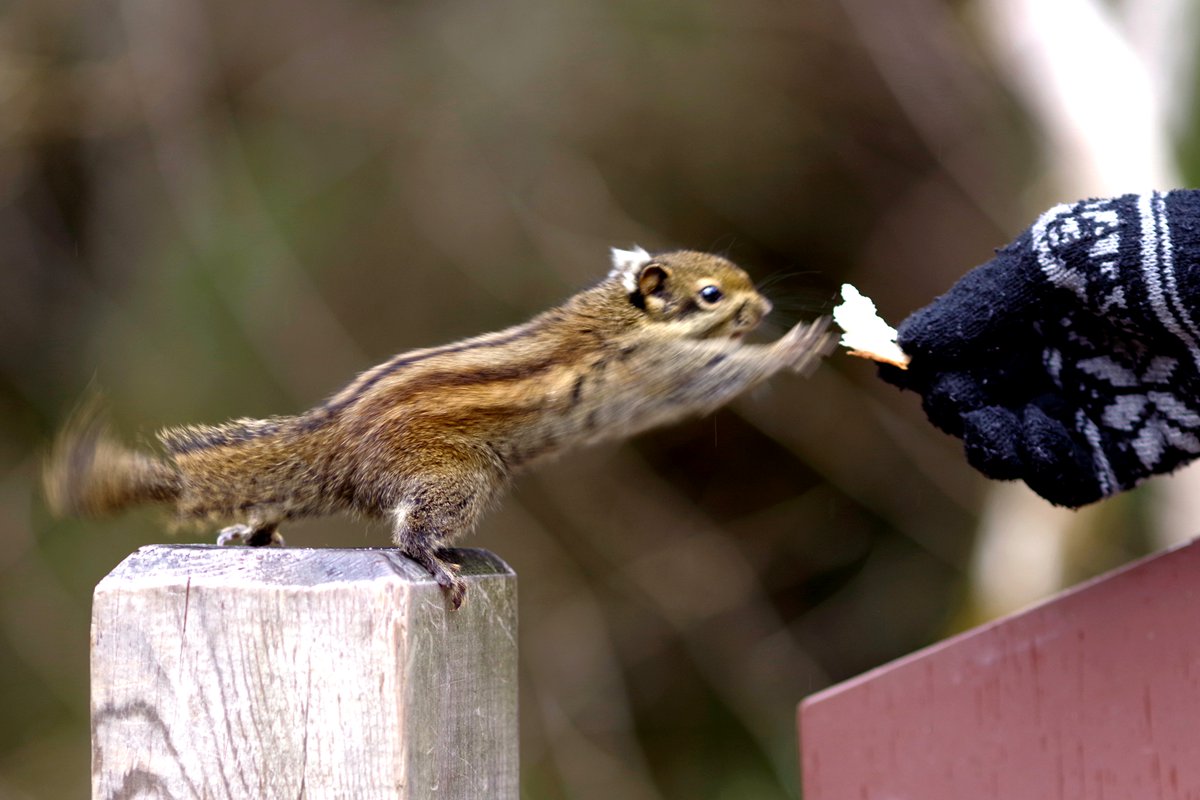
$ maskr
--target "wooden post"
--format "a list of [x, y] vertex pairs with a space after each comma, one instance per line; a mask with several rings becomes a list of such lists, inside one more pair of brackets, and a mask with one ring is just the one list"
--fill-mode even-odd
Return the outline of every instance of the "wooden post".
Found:
[[924, 800], [1071, 800], [1087, 798], [1181, 800], [1200, 797], [1200, 624], [1200, 545], [1199, 541], [1151, 557], [1077, 587], [1030, 609], [980, 627], [821, 692], [805, 701], [800, 710], [804, 797], [808, 800], [920, 798]]
[[513, 798], [518, 796], [517, 738], [516, 575], [500, 559], [482, 550], [457, 551], [470, 587], [465, 606], [455, 613], [426, 572], [394, 550], [238, 548], [193, 545], [144, 547], [132, 554], [96, 587], [93, 606], [91, 674], [93, 799], [145, 797], [196, 798]]

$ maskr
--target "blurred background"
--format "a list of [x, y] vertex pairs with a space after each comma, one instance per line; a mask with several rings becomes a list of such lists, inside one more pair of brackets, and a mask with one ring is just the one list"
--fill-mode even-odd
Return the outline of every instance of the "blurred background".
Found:
[[[124, 437], [149, 444], [159, 426], [302, 411], [390, 354], [515, 324], [603, 276], [610, 245], [719, 250], [748, 268], [777, 304], [769, 336], [828, 310], [839, 282], [853, 281], [895, 322], [930, 300], [1054, 203], [1090, 195], [1195, 184], [1200, 166], [1191, 51], [1198, 25], [1184, 0], [795, 0], [440, 0], [17, 0], [0, 7], [0, 798], [70, 798], [88, 794], [88, 624], [93, 585], [136, 546], [159, 541], [212, 541], [210, 531], [175, 533], [153, 512], [100, 523], [51, 520], [35, 485], [44, 444], [89, 386], [102, 388]], [[928, 426], [916, 400], [877, 381], [870, 365], [838, 355], [808, 380], [785, 376], [713, 417], [572, 456], [523, 480], [468, 544], [495, 550], [521, 574], [522, 793], [525, 798], [797, 798], [795, 706], [803, 696], [1192, 533], [1200, 492], [1186, 473], [1077, 514], [1055, 511], [1020, 486], [988, 485], [967, 468], [957, 442]], [[388, 531], [339, 519], [291, 526], [291, 545], [385, 546]]]

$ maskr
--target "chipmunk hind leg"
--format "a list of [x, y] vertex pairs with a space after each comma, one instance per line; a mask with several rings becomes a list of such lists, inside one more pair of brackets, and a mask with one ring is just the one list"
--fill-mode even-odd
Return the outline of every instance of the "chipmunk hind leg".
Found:
[[436, 477], [421, 477], [405, 494], [392, 511], [394, 543], [399, 549], [426, 569], [445, 592], [453, 607], [457, 610], [465, 600], [467, 587], [459, 572], [459, 566], [448, 559], [447, 545], [471, 530], [499, 493], [503, 479], [494, 470], [475, 470], [451, 473], [442, 469]]
[[245, 545], [252, 547], [274, 546], [281, 547], [286, 545], [284, 539], [278, 528], [281, 520], [273, 516], [267, 517], [255, 516], [250, 518], [246, 522], [228, 526], [220, 530], [217, 539], [217, 544], [223, 546]]

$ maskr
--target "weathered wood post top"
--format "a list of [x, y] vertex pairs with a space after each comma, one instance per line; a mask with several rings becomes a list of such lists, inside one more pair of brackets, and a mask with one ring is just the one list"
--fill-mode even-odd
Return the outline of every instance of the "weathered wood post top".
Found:
[[93, 604], [91, 674], [93, 798], [158, 797], [199, 798], [518, 798], [516, 575], [500, 558], [481, 550], [455, 551], [469, 585], [466, 604], [455, 612], [428, 573], [392, 549], [311, 549], [157, 545], [138, 549], [97, 585]]

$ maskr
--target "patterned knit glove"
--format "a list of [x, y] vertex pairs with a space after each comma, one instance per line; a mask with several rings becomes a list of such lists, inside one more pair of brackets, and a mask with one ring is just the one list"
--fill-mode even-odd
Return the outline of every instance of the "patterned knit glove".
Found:
[[922, 394], [926, 413], [935, 425], [963, 440], [968, 462], [992, 479], [1022, 479], [1051, 503], [1075, 508], [1133, 486], [1152, 474], [1169, 472], [1200, 454], [1200, 223], [1200, 191], [1179, 191], [1084, 201], [1052, 208], [995, 258], [964, 276], [949, 292], [903, 321], [898, 342], [913, 359], [908, 372], [881, 366], [883, 379]]

